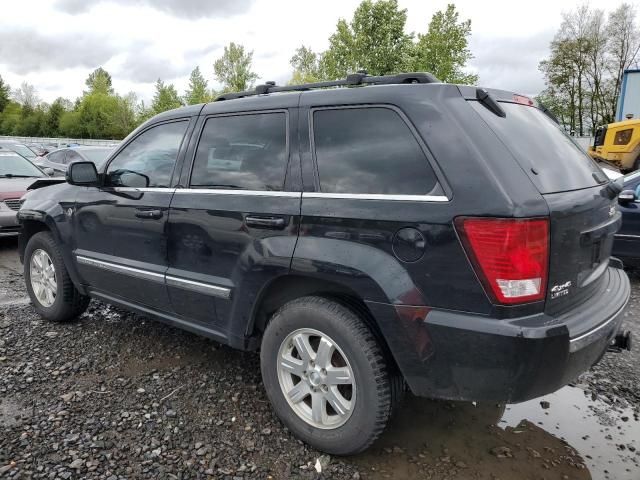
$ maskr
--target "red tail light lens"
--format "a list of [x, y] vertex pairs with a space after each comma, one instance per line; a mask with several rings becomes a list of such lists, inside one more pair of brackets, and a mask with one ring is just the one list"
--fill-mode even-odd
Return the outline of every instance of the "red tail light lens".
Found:
[[473, 261], [476, 272], [483, 282], [488, 292], [492, 293], [497, 301], [504, 304], [526, 303], [545, 299], [548, 272], [549, 250], [549, 219], [526, 219], [474, 218], [464, 217], [456, 220], [456, 224], [461, 235], [467, 251]]

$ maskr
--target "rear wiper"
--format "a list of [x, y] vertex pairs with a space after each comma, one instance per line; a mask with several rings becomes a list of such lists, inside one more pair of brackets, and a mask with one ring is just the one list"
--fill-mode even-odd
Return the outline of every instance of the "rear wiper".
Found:
[[488, 91], [482, 88], [476, 88], [476, 98], [479, 102], [482, 105], [496, 115], [503, 118], [506, 117], [506, 113], [504, 110]]
[[0, 178], [31, 178], [34, 176], [28, 175], [10, 174], [0, 174]]

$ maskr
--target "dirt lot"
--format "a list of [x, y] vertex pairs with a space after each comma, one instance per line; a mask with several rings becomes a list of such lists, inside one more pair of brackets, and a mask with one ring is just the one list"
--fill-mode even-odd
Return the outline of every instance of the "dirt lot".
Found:
[[[0, 478], [99, 478], [113, 480], [128, 478], [173, 479], [200, 478], [243, 479], [247, 478], [402, 479], [640, 479], [640, 351], [609, 356], [574, 384], [550, 396], [517, 405], [467, 404], [409, 398], [384, 435], [367, 453], [351, 458], [329, 458], [297, 441], [272, 414], [261, 384], [257, 354], [237, 352], [215, 342], [93, 302], [85, 315], [77, 323], [57, 325], [44, 322], [34, 312], [27, 300], [14, 239], [0, 239]], [[627, 325], [639, 339], [640, 281], [634, 277], [632, 299], [627, 314]]]

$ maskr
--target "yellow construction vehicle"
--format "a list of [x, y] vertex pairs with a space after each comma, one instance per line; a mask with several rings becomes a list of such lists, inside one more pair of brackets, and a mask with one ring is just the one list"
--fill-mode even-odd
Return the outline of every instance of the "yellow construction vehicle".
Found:
[[590, 156], [596, 160], [612, 164], [618, 168], [623, 174], [640, 168], [640, 119], [629, 119], [598, 127], [595, 133], [594, 145], [590, 146], [588, 152]]

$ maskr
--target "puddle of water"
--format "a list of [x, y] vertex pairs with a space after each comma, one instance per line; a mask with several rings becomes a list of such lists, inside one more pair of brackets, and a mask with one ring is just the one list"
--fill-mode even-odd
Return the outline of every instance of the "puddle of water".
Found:
[[[580, 454], [594, 479], [636, 480], [640, 479], [640, 421], [631, 408], [608, 404], [598, 399], [593, 399], [580, 388], [566, 387], [552, 394], [519, 404], [508, 405], [503, 416], [498, 425], [503, 428], [508, 427], [516, 428], [525, 420], [564, 440]], [[549, 402], [548, 408], [543, 409], [540, 402]]]
[[[537, 425], [530, 423], [519, 429], [497, 427], [505, 411], [505, 406], [493, 404], [477, 404], [458, 402], [435, 401], [409, 396], [389, 423], [389, 427], [375, 444], [368, 450], [347, 460], [357, 466], [364, 480], [404, 479], [419, 480], [447, 479], [466, 480], [538, 480], [542, 479], [553, 480], [569, 479], [574, 480], [588, 480], [592, 478], [579, 455], [557, 436], [556, 432], [550, 433]], [[495, 452], [508, 452], [504, 457]]]

